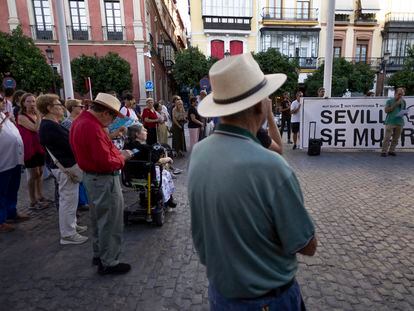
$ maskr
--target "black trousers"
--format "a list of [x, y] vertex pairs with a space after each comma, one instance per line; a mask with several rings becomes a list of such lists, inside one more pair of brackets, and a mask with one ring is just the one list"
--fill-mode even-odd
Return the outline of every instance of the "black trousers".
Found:
[[281, 138], [283, 135], [283, 134], [285, 126], [287, 126], [287, 130], [288, 140], [290, 140], [291, 134], [291, 116], [284, 116], [282, 115], [280, 131]]
[[146, 139], [147, 144], [152, 146], [153, 144], [157, 143], [157, 135], [156, 128], [147, 128], [147, 141]]

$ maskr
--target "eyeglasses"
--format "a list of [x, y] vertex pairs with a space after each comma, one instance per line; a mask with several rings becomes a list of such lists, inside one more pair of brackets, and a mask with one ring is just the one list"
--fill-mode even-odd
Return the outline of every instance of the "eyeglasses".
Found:
[[112, 117], [113, 120], [117, 118], [116, 117], [118, 116], [118, 113], [111, 110], [107, 110], [108, 114]]

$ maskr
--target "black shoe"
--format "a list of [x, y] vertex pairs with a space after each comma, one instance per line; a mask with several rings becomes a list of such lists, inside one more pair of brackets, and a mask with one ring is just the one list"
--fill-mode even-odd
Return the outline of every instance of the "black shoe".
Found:
[[99, 266], [103, 265], [102, 264], [101, 261], [99, 257], [93, 257], [92, 261], [92, 265]]
[[175, 203], [172, 197], [167, 201], [167, 203], [168, 207], [175, 208], [177, 205], [176, 201]]
[[289, 139], [287, 143], [289, 144], [291, 144], [294, 143], [290, 140]]
[[294, 150], [298, 147], [296, 146], [298, 145], [294, 144], [292, 149]]
[[396, 153], [394, 152], [388, 152], [388, 155], [391, 156], [396, 156]]
[[387, 155], [384, 151], [382, 154], [381, 152], [381, 157], [386, 157]]
[[124, 274], [130, 271], [131, 270], [131, 266], [129, 264], [123, 263], [118, 263], [117, 265], [113, 266], [108, 266], [98, 265], [98, 274], [102, 275], [111, 274]]

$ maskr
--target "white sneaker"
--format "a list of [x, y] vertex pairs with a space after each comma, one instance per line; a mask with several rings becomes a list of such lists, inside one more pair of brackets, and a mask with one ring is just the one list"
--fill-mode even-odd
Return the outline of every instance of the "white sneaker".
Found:
[[76, 232], [80, 234], [81, 233], [83, 233], [87, 231], [89, 229], [87, 228], [89, 227], [85, 226], [76, 225]]
[[173, 174], [176, 175], [177, 175], [183, 172], [183, 170], [177, 168], [173, 170]]
[[85, 243], [88, 239], [88, 237], [80, 235], [81, 234], [75, 233], [74, 235], [67, 237], [61, 237], [60, 242], [61, 245], [74, 244], [81, 244]]

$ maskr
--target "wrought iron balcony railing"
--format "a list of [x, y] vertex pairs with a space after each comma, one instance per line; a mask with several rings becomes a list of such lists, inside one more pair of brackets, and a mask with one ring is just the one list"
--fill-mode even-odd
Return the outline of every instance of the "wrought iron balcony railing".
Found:
[[315, 69], [317, 68], [317, 64], [318, 58], [316, 57], [290, 57], [290, 59], [294, 59], [297, 60], [298, 63], [300, 68], [305, 69]]
[[[374, 68], [376, 68], [380, 66], [382, 59], [383, 58], [369, 57], [340, 57], [351, 63], [355, 64], [360, 63], [367, 64]], [[324, 63], [324, 58], [322, 57], [321, 56], [318, 60], [318, 66], [319, 66]]]
[[31, 29], [32, 37], [35, 40], [42, 40], [49, 41], [54, 40], [55, 36], [54, 34], [55, 32], [55, 26], [53, 25], [30, 25]]
[[390, 12], [385, 15], [385, 23], [390, 22], [414, 22], [414, 13], [402, 12]]
[[82, 26], [77, 25], [73, 25], [71, 26], [67, 26], [67, 30], [68, 40], [76, 40], [85, 41], [90, 40], [90, 33], [91, 27], [89, 26], [80, 25]]
[[109, 40], [120, 41], [125, 40], [125, 34], [126, 26], [110, 25], [108, 26], [104, 26], [102, 27], [104, 40]]
[[344, 14], [335, 14], [335, 22], [339, 22], [348, 23], [350, 22], [350, 15]]
[[360, 23], [361, 24], [373, 24], [377, 23], [376, 14], [372, 13], [366, 14], [358, 13], [358, 11], [356, 15], [355, 22], [356, 24]]
[[318, 9], [314, 8], [304, 9], [306, 8], [293, 8], [271, 7], [263, 7], [261, 15], [263, 20], [277, 20], [300, 21], [318, 21]]

